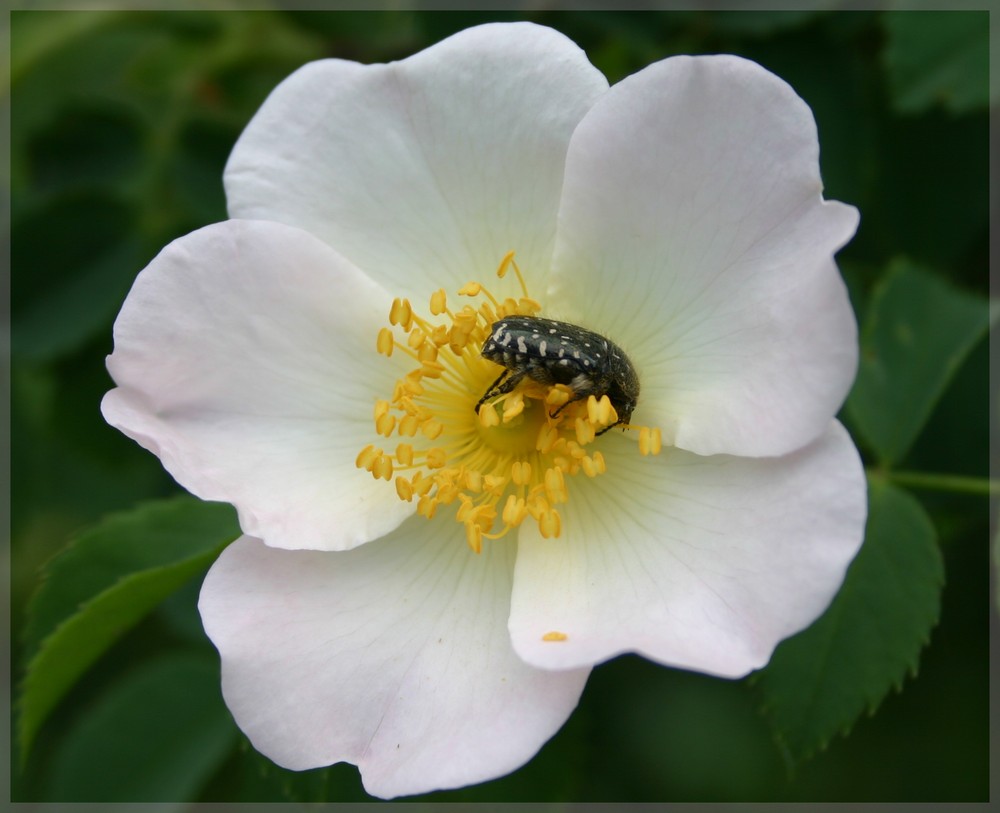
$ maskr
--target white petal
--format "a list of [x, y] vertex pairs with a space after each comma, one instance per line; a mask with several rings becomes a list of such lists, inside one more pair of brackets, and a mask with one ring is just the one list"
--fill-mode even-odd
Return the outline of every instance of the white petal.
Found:
[[671, 58], [651, 66], [613, 87], [582, 121], [570, 144], [549, 302], [620, 342], [638, 368], [643, 391], [635, 422], [661, 426], [673, 444], [701, 454], [781, 455], [819, 437], [847, 394], [857, 365], [856, 323], [832, 255], [855, 231], [859, 215], [852, 207], [822, 200], [815, 125], [810, 110], [788, 85], [752, 62], [729, 56]]
[[[570, 499], [563, 511], [563, 538], [546, 540], [527, 527], [520, 534], [510, 625], [515, 649], [527, 662], [543, 668], [566, 668], [592, 664], [631, 650], [665, 664], [735, 678], [766, 664], [777, 642], [807, 626], [827, 608], [862, 540], [866, 511], [865, 477], [856, 451], [844, 428], [834, 422], [820, 439], [799, 452], [777, 459], [701, 457], [673, 448], [657, 458], [639, 458], [624, 438], [606, 446], [608, 469], [589, 489], [570, 482]], [[566, 634], [566, 641], [542, 641], [551, 630]]]
[[506, 630], [514, 549], [509, 543], [488, 544], [478, 557], [467, 548], [460, 524], [413, 517], [390, 536], [349, 552], [277, 551], [245, 537], [228, 547], [205, 579], [199, 605], [206, 631], [222, 654], [223, 695], [237, 722], [258, 750], [283, 767], [299, 770], [345, 761], [359, 765], [367, 792], [386, 798], [471, 784], [500, 776], [521, 766], [557, 731], [576, 705], [590, 670], [551, 672], [532, 669], [515, 656]]
[[115, 348], [107, 366], [118, 387], [106, 395], [101, 407], [106, 420], [156, 454], [180, 484], [203, 499], [231, 502], [237, 507], [243, 529], [278, 547], [341, 549], [363, 543], [394, 528], [413, 509], [398, 499], [392, 486], [354, 467], [361, 447], [378, 439], [371, 419], [374, 400], [392, 392], [394, 365], [375, 351], [378, 329], [385, 324], [390, 300], [385, 292], [322, 242], [300, 230], [268, 222], [229, 221], [197, 231], [167, 246], [138, 277], [115, 324]]
[[325, 240], [392, 291], [422, 299], [442, 286], [449, 292], [471, 279], [490, 280], [505, 252], [516, 249], [520, 266], [540, 279], [549, 268], [566, 150], [573, 128], [608, 84], [577, 46], [556, 31], [527, 23], [485, 25], [465, 30], [405, 60], [387, 65], [366, 65], [329, 59], [305, 65], [275, 90], [240, 137], [225, 171], [226, 190], [231, 216], [276, 220], [303, 227]]

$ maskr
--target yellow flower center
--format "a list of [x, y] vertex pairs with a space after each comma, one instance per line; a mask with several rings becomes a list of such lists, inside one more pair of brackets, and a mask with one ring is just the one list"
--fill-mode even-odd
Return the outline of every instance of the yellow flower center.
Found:
[[[542, 308], [531, 296], [510, 251], [496, 272], [501, 278], [513, 267], [524, 295], [499, 301], [481, 283], [469, 282], [457, 294], [479, 301], [451, 311], [443, 288], [430, 296], [429, 311], [438, 323], [415, 314], [407, 299], [395, 299], [388, 320], [407, 336], [401, 341], [389, 327], [378, 332], [377, 351], [389, 357], [396, 349], [411, 356], [417, 365], [398, 382], [389, 400], [376, 400], [373, 419], [378, 435], [398, 441], [392, 452], [370, 444], [357, 456], [357, 466], [386, 481], [394, 481], [399, 499], [417, 502], [417, 513], [431, 519], [440, 507], [458, 503], [454, 518], [464, 525], [468, 546], [479, 553], [483, 538], [496, 539], [531, 517], [545, 538], [559, 537], [563, 525], [557, 506], [568, 501], [567, 476], [595, 477], [605, 472], [605, 461], [599, 450], [591, 448], [597, 434], [619, 420], [608, 395], [576, 400], [572, 388], [564, 384], [544, 385], [526, 377], [511, 391], [487, 399], [477, 411], [474, 407], [495, 384], [505, 368], [482, 357], [480, 351], [495, 322], [511, 316], [536, 316]], [[660, 430], [630, 425], [623, 428], [639, 431], [639, 453], [656, 455], [661, 448]]]

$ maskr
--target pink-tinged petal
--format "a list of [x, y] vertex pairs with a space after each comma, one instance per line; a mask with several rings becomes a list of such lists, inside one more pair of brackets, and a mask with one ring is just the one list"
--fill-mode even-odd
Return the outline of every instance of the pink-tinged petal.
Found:
[[[563, 512], [563, 537], [545, 540], [528, 526], [520, 534], [510, 625], [515, 649], [527, 662], [542, 668], [577, 668], [632, 650], [661, 663], [727, 677], [739, 677], [765, 664], [778, 642], [811, 624], [828, 606], [862, 541], [866, 512], [866, 483], [857, 452], [844, 428], [834, 421], [823, 436], [808, 447], [781, 458], [700, 457], [674, 448], [655, 458], [640, 458], [625, 438], [606, 445], [607, 473], [572, 492]], [[543, 640], [549, 632], [563, 633], [566, 640]]]
[[856, 322], [832, 255], [853, 235], [859, 218], [855, 208], [822, 199], [816, 130], [810, 110], [786, 83], [752, 62], [730, 56], [672, 58], [653, 65], [615, 85], [582, 120], [570, 144], [549, 302], [615, 339], [629, 353], [640, 374], [643, 392], [635, 422], [661, 426], [671, 443], [699, 454], [781, 455], [819, 437], [849, 391], [857, 366]]
[[[333, 59], [310, 63], [291, 76], [272, 93], [241, 136], [226, 167], [225, 182], [231, 216], [275, 220], [299, 226], [324, 239], [393, 292], [421, 299], [443, 285], [449, 293], [471, 279], [489, 279], [508, 250], [516, 250], [521, 266], [539, 281], [550, 265], [566, 149], [573, 129], [608, 84], [579, 48], [557, 31], [527, 23], [485, 25], [465, 30], [409, 58], [385, 65], [365, 65]], [[516, 290], [509, 279], [499, 290]]]
[[201, 229], [168, 245], [139, 275], [114, 326], [115, 348], [107, 366], [118, 387], [106, 395], [101, 408], [107, 421], [157, 455], [179, 483], [202, 499], [230, 502], [237, 506], [242, 528], [275, 546], [342, 550], [380, 536], [398, 525], [413, 509], [397, 498], [392, 487], [354, 466], [363, 445], [377, 440], [371, 419], [375, 399], [393, 391], [393, 363], [374, 352], [378, 330], [385, 322], [390, 300], [384, 291], [321, 241], [300, 230], [269, 222], [230, 221]]
[[246, 536], [227, 548], [206, 577], [199, 604], [205, 628], [222, 655], [223, 695], [237, 722], [257, 749], [284, 768], [300, 770], [346, 761], [359, 765], [367, 792], [386, 798], [472, 784], [506, 774], [528, 761], [561, 726], [577, 703], [590, 670], [551, 672], [531, 668], [514, 655], [507, 629], [514, 550], [511, 541], [487, 545], [480, 556], [468, 550], [461, 526], [453, 522], [433, 522], [414, 516], [389, 536], [349, 552], [279, 551]]

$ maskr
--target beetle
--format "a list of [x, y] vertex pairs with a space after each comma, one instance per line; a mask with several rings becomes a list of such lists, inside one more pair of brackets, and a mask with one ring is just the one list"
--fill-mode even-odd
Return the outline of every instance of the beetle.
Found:
[[638, 400], [640, 389], [638, 376], [632, 362], [620, 347], [602, 335], [570, 323], [532, 316], [508, 316], [493, 323], [480, 353], [483, 357], [505, 368], [474, 407], [476, 412], [489, 399], [511, 392], [526, 376], [543, 385], [564, 384], [572, 389], [573, 397], [549, 415], [554, 418], [569, 404], [593, 395], [597, 398], [607, 395], [618, 416], [618, 420], [600, 431], [599, 435], [620, 424], [627, 424]]

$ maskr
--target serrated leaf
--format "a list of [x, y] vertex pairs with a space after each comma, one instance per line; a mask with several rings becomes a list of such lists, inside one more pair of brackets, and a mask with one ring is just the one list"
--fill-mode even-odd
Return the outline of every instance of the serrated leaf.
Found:
[[82, 535], [48, 567], [46, 578], [29, 609], [28, 644], [38, 648], [27, 669], [20, 699], [19, 738], [24, 758], [41, 724], [76, 679], [109, 647], [158, 604], [211, 564], [224, 547], [240, 532], [231, 506], [200, 502], [187, 496], [139, 507], [133, 511], [111, 517], [95, 529]]
[[991, 310], [986, 300], [955, 288], [932, 273], [904, 260], [895, 261], [873, 294], [861, 333], [861, 355], [857, 379], [847, 402], [847, 408], [853, 423], [875, 451], [882, 465], [891, 465], [904, 457], [929, 417], [934, 406], [962, 361], [986, 332], [990, 324]]
[[909, 493], [881, 481], [869, 481], [869, 516], [865, 542], [848, 572], [843, 586], [826, 613], [813, 626], [780, 644], [767, 667], [754, 677], [754, 683], [763, 696], [763, 711], [780, 745], [796, 763], [826, 746], [836, 733], [846, 733], [863, 713], [873, 711], [892, 688], [900, 688], [906, 676], [916, 672], [919, 655], [939, 617], [944, 570], [934, 528], [920, 503]]
[[45, 568], [42, 581], [29, 606], [24, 646], [29, 654], [61, 623], [77, 612], [82, 604], [108, 589], [124, 577], [140, 572], [174, 564], [216, 548], [220, 541], [235, 538], [239, 533], [235, 512], [229, 505], [202, 501], [187, 495], [140, 504], [131, 510], [109, 515], [98, 525], [79, 534]]
[[177, 802], [190, 800], [229, 754], [238, 735], [221, 697], [218, 665], [214, 659], [187, 654], [176, 654], [143, 664], [109, 686], [93, 705], [82, 712], [55, 752], [45, 792], [51, 802]]

